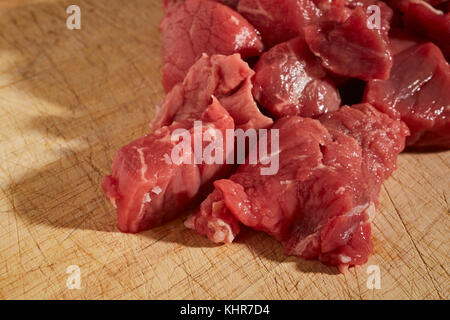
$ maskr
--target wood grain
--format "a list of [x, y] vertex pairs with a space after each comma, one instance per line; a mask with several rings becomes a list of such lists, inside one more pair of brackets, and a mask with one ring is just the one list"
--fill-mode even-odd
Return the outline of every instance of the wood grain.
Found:
[[[116, 229], [115, 212], [104, 198], [99, 185], [102, 176], [109, 171], [113, 155], [120, 146], [143, 134], [163, 93], [160, 81], [160, 37], [158, 26], [162, 13], [159, 0], [95, 0], [77, 1], [82, 13], [82, 30], [66, 29], [66, 8], [71, 1], [0, 1], [0, 230], [0, 298], [87, 299], [124, 298], [182, 298], [361, 299], [446, 299], [450, 298], [449, 251], [450, 152], [401, 154], [398, 162], [399, 168], [385, 184], [380, 197], [380, 205], [373, 229], [374, 252], [368, 264], [341, 275], [333, 268], [318, 263], [284, 256], [278, 243], [262, 233], [245, 233], [235, 245], [216, 246], [182, 226], [182, 217], [162, 227], [136, 235], [121, 234]], [[82, 289], [68, 290], [66, 269], [70, 264], [81, 267]], [[367, 289], [367, 265], [378, 265], [381, 270], [381, 289]]]

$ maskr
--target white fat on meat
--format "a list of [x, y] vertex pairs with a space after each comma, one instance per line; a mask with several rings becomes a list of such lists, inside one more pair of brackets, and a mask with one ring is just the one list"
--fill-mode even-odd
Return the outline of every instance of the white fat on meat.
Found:
[[215, 219], [208, 222], [208, 228], [213, 229], [214, 233], [211, 239], [213, 242], [218, 243], [232, 243], [234, 239], [233, 233], [230, 226], [221, 219]]

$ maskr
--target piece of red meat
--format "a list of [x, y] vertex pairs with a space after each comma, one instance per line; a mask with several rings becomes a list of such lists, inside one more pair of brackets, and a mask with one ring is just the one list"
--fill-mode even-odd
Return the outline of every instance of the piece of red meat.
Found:
[[[112, 167], [112, 173], [103, 178], [102, 187], [106, 196], [117, 209], [118, 217], [118, 228], [123, 232], [139, 232], [159, 225], [175, 217], [198, 202], [201, 196], [208, 188], [213, 180], [226, 175], [228, 167], [220, 164], [208, 164], [204, 162], [200, 164], [194, 164], [194, 121], [186, 120], [182, 122], [175, 122], [169, 126], [161, 128], [148, 135], [142, 137], [121, 148], [116, 155]], [[203, 113], [201, 117], [203, 134], [207, 131], [213, 136], [219, 131], [226, 140], [226, 129], [234, 130], [234, 121], [228, 113], [214, 97], [212, 102]], [[190, 164], [173, 162], [172, 152], [177, 153], [176, 145], [181, 141], [172, 138], [178, 129], [188, 130], [191, 143], [187, 144], [182, 156], [190, 160]], [[222, 160], [224, 163], [227, 155], [224, 151]]]
[[241, 54], [242, 58], [257, 56], [263, 51], [263, 45], [255, 28], [251, 25], [237, 12], [223, 4], [208, 0], [187, 0], [182, 2], [167, 3], [164, 17], [160, 26], [163, 35], [162, 40], [163, 71], [163, 87], [167, 93], [175, 84], [182, 82], [189, 68], [205, 53], [209, 55], [217, 54], [230, 55], [236, 53]]
[[[274, 175], [260, 175], [262, 164], [252, 165], [247, 164], [241, 165], [236, 173], [229, 179], [214, 182], [215, 190], [201, 205], [200, 210], [186, 221], [185, 225], [208, 237], [215, 242], [231, 242], [240, 230], [236, 226], [239, 222], [254, 229], [265, 231], [283, 243], [286, 254], [309, 259], [317, 259], [332, 265], [345, 266], [365, 263], [372, 250], [370, 238], [370, 223], [374, 215], [381, 183], [395, 170], [396, 156], [403, 150], [408, 129], [401, 121], [394, 120], [367, 104], [345, 107], [327, 114], [316, 120], [295, 116], [282, 118], [275, 123], [272, 129], [279, 129], [279, 171]], [[216, 229], [218, 219], [220, 228]]]
[[320, 60], [313, 55], [304, 41], [301, 37], [293, 39], [275, 46], [261, 56], [254, 68], [255, 72], [253, 79], [253, 97], [276, 118], [291, 115], [299, 115], [305, 117], [317, 117], [324, 113], [338, 109], [340, 105], [340, 96], [332, 81], [328, 78], [326, 72], [320, 64]]
[[[196, 203], [204, 191], [213, 180], [229, 173], [233, 166], [225, 164], [209, 165], [203, 163], [199, 165], [177, 165], [166, 161], [166, 154], [170, 155], [177, 142], [171, 141], [171, 134], [177, 129], [187, 129], [191, 130], [196, 120], [203, 120], [203, 132], [208, 126], [221, 130], [226, 145], [224, 130], [238, 128], [244, 129], [269, 127], [273, 123], [271, 119], [261, 114], [251, 94], [251, 77], [254, 73], [238, 54], [229, 56], [215, 55], [211, 57], [204, 55], [191, 67], [184, 81], [174, 87], [164, 100], [157, 118], [152, 125], [154, 132], [135, 141], [119, 150], [114, 161], [111, 175], [104, 178], [102, 185], [106, 195], [117, 208], [119, 219], [119, 230], [126, 232], [138, 232], [158, 225], [174, 217]], [[214, 95], [218, 100], [211, 105], [211, 99]]]
[[450, 13], [445, 14], [441, 11], [435, 9], [423, 1], [411, 2], [403, 16], [403, 21], [406, 27], [409, 29], [425, 36], [434, 42], [442, 51], [448, 60], [450, 61]]
[[237, 128], [246, 129], [253, 128], [257, 129], [271, 127], [273, 120], [263, 115], [259, 110], [252, 96], [251, 91], [252, 87], [251, 78], [255, 72], [236, 54], [228, 56], [214, 55], [210, 57], [203, 55], [189, 70], [183, 82], [176, 85], [167, 95], [162, 103], [156, 116], [151, 125], [152, 129], [169, 125], [174, 121], [182, 121], [188, 119], [195, 120], [199, 118], [209, 103], [212, 95], [216, 96], [222, 105], [231, 115]]
[[371, 0], [346, 0], [346, 6], [352, 9], [359, 7], [365, 11], [369, 18], [370, 23], [376, 22], [373, 20], [375, 12], [377, 6], [380, 10], [381, 26], [381, 30], [385, 36], [386, 36], [390, 29], [397, 27], [402, 27], [401, 16], [401, 12], [397, 11], [394, 11], [392, 6], [387, 1]]
[[450, 148], [450, 67], [438, 47], [431, 43], [419, 44], [397, 54], [394, 59], [394, 66], [389, 80], [375, 80], [369, 81], [366, 88], [364, 101], [371, 103], [380, 110], [394, 118], [403, 120], [411, 130], [411, 135], [407, 140], [407, 145], [419, 147], [441, 147]]
[[267, 49], [279, 43], [287, 41], [295, 37], [303, 35], [303, 28], [308, 25], [315, 23], [320, 19], [344, 21], [348, 14], [344, 6], [344, 0], [241, 0], [238, 5], [237, 9], [260, 33]]
[[[312, 52], [322, 60], [322, 65], [328, 70], [337, 75], [346, 77], [357, 78], [362, 80], [379, 79], [387, 79], [392, 65], [392, 55], [387, 34], [388, 28], [387, 24], [383, 23], [380, 29], [375, 28], [369, 29], [367, 25], [368, 17], [362, 8], [356, 7], [352, 12], [351, 16], [342, 24], [336, 23], [324, 23], [309, 26], [305, 28], [305, 39], [309, 46]], [[381, 19], [381, 21], [388, 21], [388, 19]]]
[[201, 204], [198, 212], [188, 217], [184, 224], [187, 228], [195, 230], [196, 232], [209, 238], [213, 243], [231, 243], [240, 231], [240, 223], [229, 211], [224, 202], [222, 193], [218, 190], [214, 190]]
[[[380, 10], [380, 31], [386, 36], [390, 29], [390, 25], [393, 18], [394, 13], [391, 7], [382, 1], [376, 0], [346, 0], [346, 6], [352, 9], [361, 8], [369, 17], [376, 12], [372, 10], [371, 6], [377, 6]], [[376, 21], [370, 20], [371, 23], [374, 23]]]
[[254, 25], [261, 34], [265, 47], [269, 48], [277, 44], [291, 39], [299, 35], [303, 24], [305, 20], [311, 20], [309, 7], [303, 8], [298, 4], [309, 3], [305, 1], [289, 0], [241, 0], [238, 5], [237, 10], [241, 14], [253, 25]]

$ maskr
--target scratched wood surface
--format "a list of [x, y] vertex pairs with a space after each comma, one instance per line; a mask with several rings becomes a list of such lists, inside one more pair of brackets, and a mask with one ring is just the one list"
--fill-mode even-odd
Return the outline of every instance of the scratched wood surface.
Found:
[[[339, 299], [408, 299], [413, 298], [446, 299], [450, 298], [449, 247], [450, 152], [420, 154], [408, 153], [399, 156], [399, 169], [385, 184], [380, 197], [380, 205], [373, 229], [374, 252], [367, 265], [355, 268], [344, 274], [322, 264], [284, 256], [278, 243], [262, 233], [247, 233], [235, 244], [217, 247], [182, 226], [183, 217], [164, 226], [138, 235], [121, 234], [117, 230], [115, 212], [105, 199], [99, 186], [102, 176], [109, 171], [113, 155], [120, 146], [143, 134], [163, 93], [160, 81], [160, 35], [157, 27], [162, 15], [160, 0], [101, 0], [75, 1], [81, 8], [82, 30], [66, 29], [66, 7], [74, 1], [9, 1], [0, 1], [0, 299], [41, 298], [49, 299], [168, 298]], [[81, 290], [68, 290], [66, 268], [75, 264], [81, 269]], [[377, 265], [381, 272], [381, 289], [368, 289], [368, 265]]]

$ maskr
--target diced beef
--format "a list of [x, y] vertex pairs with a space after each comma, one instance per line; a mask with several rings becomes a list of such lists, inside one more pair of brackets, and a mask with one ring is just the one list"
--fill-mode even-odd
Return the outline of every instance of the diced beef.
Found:
[[345, 20], [347, 13], [345, 9], [343, 0], [247, 0], [240, 0], [237, 10], [251, 23], [256, 27], [261, 34], [266, 47], [269, 48], [279, 43], [284, 42], [298, 36], [302, 36], [304, 27], [316, 22], [320, 19], [324, 18], [328, 20], [337, 20], [341, 21]]
[[302, 38], [298, 37], [277, 45], [262, 55], [254, 68], [255, 72], [254, 80], [253, 95], [257, 101], [273, 115], [277, 118], [289, 115], [299, 115], [305, 117], [317, 117], [324, 113], [338, 109], [340, 105], [340, 99], [339, 94], [332, 81], [327, 76], [326, 72], [320, 64], [320, 60], [313, 55]]
[[[194, 135], [193, 122], [187, 120], [183, 122], [176, 122], [169, 126], [161, 128], [121, 148], [117, 153], [113, 162], [111, 175], [105, 176], [102, 182], [102, 187], [107, 197], [117, 209], [118, 215], [118, 227], [121, 231], [134, 233], [157, 226], [175, 217], [198, 202], [202, 193], [206, 190], [213, 180], [226, 174], [228, 167], [220, 164], [194, 164]], [[202, 132], [209, 131], [212, 137], [218, 130], [225, 138], [227, 129], [234, 129], [234, 122], [228, 113], [214, 97], [211, 105], [204, 111], [202, 117]], [[188, 129], [191, 143], [186, 145], [186, 150], [174, 149], [181, 142], [171, 137], [177, 129]], [[178, 156], [188, 158], [190, 162], [186, 161], [179, 163], [173, 161], [172, 152], [185, 151]], [[227, 156], [224, 151], [223, 158], [224, 163]]]
[[[175, 86], [163, 101], [159, 115], [152, 125], [154, 132], [139, 139], [120, 149], [115, 157], [112, 168], [112, 174], [104, 178], [102, 185], [106, 195], [117, 208], [119, 219], [119, 229], [124, 232], [136, 232], [157, 226], [181, 213], [201, 200], [201, 196], [215, 178], [224, 177], [234, 166], [227, 165], [225, 159], [231, 155], [224, 154], [222, 164], [208, 164], [204, 162], [197, 164], [179, 164], [169, 161], [173, 150], [179, 141], [171, 141], [172, 133], [178, 129], [187, 129], [193, 134], [195, 120], [202, 120], [202, 131], [213, 129], [222, 133], [223, 145], [226, 145], [225, 129], [244, 128], [265, 128], [271, 126], [273, 121], [269, 118], [261, 114], [251, 94], [251, 77], [254, 73], [238, 54], [229, 56], [215, 55], [211, 57], [205, 55], [192, 66], [183, 82]], [[193, 153], [184, 151], [191, 158]], [[212, 105], [210, 97], [214, 97]]]
[[[289, 0], [285, 1], [267, 0], [242, 0], [238, 6], [238, 11], [245, 17], [260, 31], [266, 47], [270, 47], [298, 36], [305, 38], [312, 52], [321, 59], [324, 67], [336, 75], [366, 80], [376, 78], [387, 79], [392, 65], [392, 57], [389, 45], [388, 32], [393, 12], [391, 8], [381, 1], [337, 1], [315, 0]], [[372, 3], [379, 6], [381, 10], [381, 19], [379, 27], [370, 29], [367, 25], [370, 17], [367, 9]]]
[[365, 93], [365, 101], [371, 103], [380, 110], [394, 118], [403, 120], [412, 132], [407, 141], [408, 146], [427, 147], [450, 147], [450, 67], [438, 47], [431, 43], [419, 44], [397, 54], [394, 59], [394, 66], [389, 80], [373, 80], [368, 82]]
[[[265, 46], [269, 48], [277, 44], [291, 39], [299, 35], [304, 20], [309, 20], [309, 10], [301, 8], [297, 0], [241, 0], [238, 5], [237, 10], [253, 25], [254, 25], [261, 34]], [[300, 1], [302, 4], [304, 1]]]
[[263, 51], [263, 46], [257, 31], [241, 15], [230, 8], [220, 3], [207, 0], [187, 0], [182, 2], [174, 2], [166, 3], [165, 16], [160, 26], [163, 34], [162, 46], [163, 64], [163, 86], [167, 93], [177, 83], [182, 82], [189, 68], [205, 53], [209, 55], [217, 54], [230, 55], [238, 52], [243, 58], [259, 55]]
[[442, 51], [450, 62], [450, 13], [445, 14], [441, 11], [435, 9], [421, 0], [416, 2], [410, 3], [403, 17], [403, 20], [406, 27], [425, 36], [434, 42]]
[[[362, 9], [369, 16], [375, 13], [371, 8], [373, 5], [377, 6], [380, 10], [380, 30], [385, 36], [389, 32], [390, 28], [390, 24], [393, 18], [394, 13], [391, 7], [382, 1], [376, 0], [346, 0], [346, 6], [352, 9], [358, 8], [358, 7]], [[374, 20], [369, 20], [369, 22], [374, 23]]]
[[405, 148], [405, 138], [410, 135], [408, 128], [402, 121], [396, 120], [391, 118], [383, 113], [378, 112], [373, 106], [367, 103], [363, 103], [328, 114], [323, 115], [319, 120], [333, 134], [343, 133], [348, 136], [356, 140], [362, 149], [362, 169], [367, 180], [372, 187], [366, 192], [371, 192], [373, 201], [377, 204], [376, 196], [378, 195], [382, 182], [388, 178], [396, 168], [396, 163], [397, 155]]
[[272, 129], [279, 129], [279, 171], [274, 175], [260, 175], [261, 164], [253, 165], [245, 164], [240, 166], [237, 172], [229, 179], [219, 180], [214, 183], [215, 190], [201, 206], [200, 211], [187, 220], [186, 225], [216, 242], [231, 242], [239, 231], [237, 227], [238, 222], [255, 229], [265, 231], [283, 243], [286, 254], [311, 259], [318, 259], [331, 265], [345, 266], [365, 263], [372, 250], [370, 238], [370, 223], [374, 215], [381, 183], [394, 171], [397, 154], [403, 150], [408, 129], [401, 121], [394, 120], [367, 104], [345, 107], [327, 114], [316, 120], [294, 116], [277, 120]]
[[[167, 94], [150, 126], [153, 131], [121, 148], [114, 158], [111, 174], [103, 178], [102, 187], [106, 196], [117, 209], [119, 230], [134, 233], [158, 226], [201, 202], [199, 210], [185, 221], [185, 225], [217, 243], [231, 243], [244, 226], [266, 232], [282, 243], [286, 254], [321, 261], [341, 268], [365, 263], [372, 250], [370, 235], [381, 186], [396, 168], [396, 157], [406, 146], [450, 148], [450, 67], [445, 58], [450, 59], [450, 1], [442, 0], [163, 0], [164, 16], [160, 26], [162, 32], [163, 86]], [[229, 129], [270, 129], [256, 144], [246, 143], [244, 149], [250, 157], [231, 175], [236, 167], [226, 163], [237, 155], [228, 149]], [[198, 142], [206, 150], [218, 139], [221, 146], [214, 150], [214, 162], [198, 157]], [[372, 4], [381, 8], [381, 23], [377, 27], [373, 18]], [[341, 98], [337, 85], [345, 101], [360, 101], [364, 90], [363, 103], [340, 108]], [[275, 123], [259, 110], [255, 100], [277, 119]], [[261, 173], [275, 160], [277, 171], [267, 175]], [[264, 139], [269, 143], [269, 153], [261, 158]], [[260, 157], [255, 165], [249, 159], [259, 151]], [[254, 65], [254, 72], [247, 63]]]
[[217, 55], [209, 56], [203, 55], [190, 69], [182, 83], [178, 84], [168, 93], [160, 107], [159, 111], [152, 123], [153, 128], [169, 125], [174, 121], [182, 121], [188, 119], [194, 120], [198, 119], [207, 106], [212, 95], [216, 96], [225, 109], [229, 112], [235, 122], [236, 127], [244, 129], [253, 128], [266, 128], [272, 125], [273, 121], [261, 113], [253, 99], [251, 91], [252, 87], [251, 81], [254, 71], [250, 69], [247, 63], [242, 60], [238, 54], [229, 56]]
[[[312, 25], [305, 28], [305, 39], [313, 53], [322, 60], [322, 65], [328, 70], [337, 75], [346, 77], [357, 78], [362, 80], [379, 79], [387, 79], [392, 65], [392, 56], [387, 33], [388, 28], [386, 22], [381, 24], [380, 29], [374, 28], [370, 29], [367, 25], [368, 17], [363, 8], [357, 7], [352, 12], [351, 16], [343, 23], [325, 23]], [[383, 21], [388, 21], [388, 19], [380, 19]]]
[[196, 232], [209, 238], [213, 243], [231, 243], [240, 231], [240, 223], [234, 216], [230, 214], [229, 210], [225, 205], [222, 194], [219, 190], [215, 190], [200, 204], [200, 209], [197, 213], [190, 216], [184, 223], [187, 228], [195, 230]]

